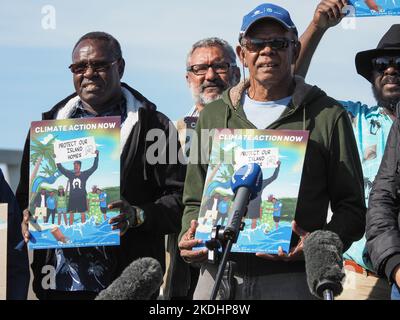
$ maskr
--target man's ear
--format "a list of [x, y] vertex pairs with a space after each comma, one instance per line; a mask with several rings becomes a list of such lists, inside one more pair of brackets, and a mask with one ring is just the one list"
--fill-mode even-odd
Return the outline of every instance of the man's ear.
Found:
[[247, 67], [247, 63], [245, 61], [245, 51], [242, 46], [238, 45], [236, 48], [236, 52], [238, 57], [239, 57], [239, 59], [244, 66]]
[[188, 73], [187, 71], [185, 76], [188, 87], [190, 88], [190, 85], [189, 72]]
[[241, 73], [239, 67], [236, 66], [234, 69], [235, 77], [236, 75], [237, 82], [240, 82], [241, 77]]
[[121, 58], [118, 64], [118, 70], [120, 78], [121, 79], [122, 79], [124, 72], [125, 66], [125, 62], [123, 58]]
[[301, 50], [301, 43], [300, 41], [296, 41], [298, 42], [294, 45], [293, 50], [293, 59], [294, 59], [293, 63], [296, 63], [297, 59], [298, 60]]

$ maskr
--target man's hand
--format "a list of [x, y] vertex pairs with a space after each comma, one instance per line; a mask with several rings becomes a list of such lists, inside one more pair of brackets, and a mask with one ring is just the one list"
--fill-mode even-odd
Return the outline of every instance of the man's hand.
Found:
[[208, 249], [196, 250], [192, 250], [195, 245], [202, 243], [202, 240], [194, 239], [195, 234], [198, 224], [196, 220], [192, 220], [191, 225], [189, 229], [183, 236], [181, 240], [178, 245], [180, 252], [181, 256], [185, 262], [190, 263], [197, 263], [206, 262], [207, 258]]
[[21, 230], [23, 238], [26, 244], [27, 243], [28, 243], [30, 238], [29, 225], [29, 220], [31, 215], [29, 210], [27, 209], [26, 208], [23, 212], [23, 219], [21, 223]]
[[297, 246], [291, 249], [288, 255], [283, 251], [281, 247], [279, 247], [278, 251], [278, 255], [273, 255], [262, 253], [256, 253], [256, 256], [269, 260], [276, 261], [284, 261], [289, 262], [303, 260], [304, 257], [303, 252], [303, 246], [305, 238], [311, 233], [305, 231], [299, 227], [295, 221], [292, 221], [292, 228], [293, 232], [297, 234], [300, 238], [300, 240], [297, 245]]
[[130, 226], [135, 225], [136, 221], [136, 209], [129, 204], [126, 200], [122, 199], [123, 200], [118, 200], [111, 203], [108, 206], [109, 210], [120, 209], [120, 214], [114, 217], [109, 220], [109, 224], [113, 224], [112, 230], [120, 229], [120, 236], [122, 236], [126, 233]]
[[322, 0], [317, 7], [314, 14], [313, 21], [314, 26], [318, 29], [327, 29], [334, 26], [338, 24], [345, 15], [342, 10], [347, 4], [347, 0]]

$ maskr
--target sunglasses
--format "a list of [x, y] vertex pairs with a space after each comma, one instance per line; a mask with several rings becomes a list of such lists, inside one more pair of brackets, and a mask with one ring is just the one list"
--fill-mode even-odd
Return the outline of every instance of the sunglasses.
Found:
[[257, 52], [262, 50], [267, 46], [269, 47], [273, 50], [280, 50], [288, 48], [289, 44], [294, 43], [292, 44], [297, 44], [297, 40], [292, 40], [285, 38], [278, 38], [266, 40], [267, 39], [247, 38], [243, 38], [241, 41], [241, 45], [245, 47], [248, 51], [253, 52]]
[[215, 73], [220, 74], [227, 73], [230, 67], [235, 66], [237, 65], [234, 63], [229, 63], [225, 62], [227, 63], [223, 63], [203, 64], [196, 64], [189, 67], [187, 67], [187, 71], [190, 72], [194, 73], [196, 75], [205, 75], [208, 71], [209, 68], [212, 68]]
[[86, 73], [87, 70], [90, 66], [92, 68], [93, 72], [100, 73], [98, 72], [103, 72], [107, 71], [110, 67], [119, 61], [121, 59], [118, 59], [110, 62], [106, 61], [92, 62], [83, 62], [72, 64], [69, 67], [72, 73], [77, 74], [82, 74]]
[[400, 70], [400, 57], [379, 57], [372, 60], [373, 69], [381, 73], [391, 66], [392, 66], [397, 69]]

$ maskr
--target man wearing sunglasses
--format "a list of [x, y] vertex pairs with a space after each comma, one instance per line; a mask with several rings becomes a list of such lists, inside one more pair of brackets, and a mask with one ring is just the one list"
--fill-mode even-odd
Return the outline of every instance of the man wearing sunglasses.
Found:
[[[120, 246], [47, 250], [35, 250], [32, 267], [34, 276], [33, 287], [39, 299], [61, 300], [70, 299], [92, 299], [115, 279], [132, 261], [141, 257], [152, 257], [158, 260], [165, 271], [165, 235], [179, 231], [182, 208], [181, 197], [185, 172], [185, 167], [179, 163], [155, 163], [147, 158], [147, 151], [152, 145], [151, 141], [147, 141], [147, 134], [154, 129], [165, 132], [166, 136], [164, 149], [158, 151], [161, 158], [170, 159], [169, 150], [170, 134], [175, 137], [168, 118], [156, 110], [156, 106], [131, 87], [121, 81], [124, 71], [125, 64], [119, 43], [115, 38], [105, 32], [93, 32], [85, 35], [79, 39], [72, 52], [73, 63], [69, 67], [72, 73], [75, 92], [57, 104], [50, 111], [43, 113], [43, 119], [84, 118], [106, 116], [121, 116], [121, 200], [109, 204], [108, 209], [120, 209], [121, 214], [109, 220], [114, 229], [119, 229], [121, 235]], [[23, 209], [28, 207], [29, 170], [29, 136], [25, 146], [21, 169], [21, 178], [17, 192], [18, 202]], [[50, 276], [42, 269], [45, 265], [55, 267], [55, 287], [47, 288], [41, 287]], [[22, 230], [25, 241], [29, 241], [28, 221], [29, 212], [25, 209]], [[178, 159], [178, 155], [171, 155], [172, 159]], [[177, 138], [171, 138], [179, 145]]]
[[[300, 51], [296, 27], [285, 9], [269, 3], [257, 7], [244, 17], [239, 37], [238, 55], [243, 65], [250, 72], [247, 80], [224, 92], [222, 98], [205, 107], [200, 115], [196, 129], [197, 135], [201, 141], [201, 130], [217, 128], [246, 129], [278, 129], [309, 130], [310, 138], [305, 159], [299, 194], [290, 252], [279, 251], [276, 256], [263, 253], [249, 254], [232, 253], [230, 259], [236, 263], [235, 267], [226, 272], [231, 294], [228, 298], [241, 299], [313, 299], [307, 285], [303, 255], [303, 241], [310, 231], [325, 229], [338, 233], [346, 249], [354, 241], [360, 239], [365, 227], [365, 209], [361, 167], [350, 123], [346, 113], [335, 100], [329, 97], [319, 88], [306, 84], [302, 78], [294, 76], [294, 67]], [[194, 299], [209, 299], [218, 267], [207, 263], [207, 249], [191, 250], [202, 241], [194, 238], [208, 164], [196, 164], [189, 161], [183, 199], [185, 206], [179, 244], [181, 255], [188, 263], [202, 263], [199, 281], [194, 295]], [[331, 221], [326, 224], [329, 201], [334, 209]], [[196, 154], [191, 148], [191, 159], [201, 159], [201, 147]]]
[[[376, 49], [359, 52], [356, 56], [355, 61], [357, 72], [370, 82], [377, 104], [376, 106], [368, 106], [360, 102], [346, 101], [340, 101], [348, 112], [353, 124], [353, 128], [363, 169], [366, 202], [368, 202], [372, 185], [381, 163], [390, 129], [396, 116], [396, 106], [400, 99], [400, 25], [393, 25], [381, 39]], [[368, 254], [365, 236], [359, 241], [355, 242], [344, 255], [344, 261], [347, 277], [342, 295], [337, 298], [341, 299], [376, 299], [381, 300], [390, 298], [390, 289], [381, 272], [377, 274]], [[313, 54], [326, 31], [339, 23], [344, 16], [346, 0], [323, 0], [316, 8], [313, 19], [300, 39], [302, 48], [296, 70], [302, 76], [306, 76]]]

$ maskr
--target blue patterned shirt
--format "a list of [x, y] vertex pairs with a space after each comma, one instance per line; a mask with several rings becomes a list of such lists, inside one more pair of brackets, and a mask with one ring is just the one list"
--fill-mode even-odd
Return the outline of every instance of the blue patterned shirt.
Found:
[[[368, 200], [372, 185], [379, 168], [384, 152], [386, 143], [393, 121], [390, 116], [385, 113], [383, 109], [377, 106], [370, 107], [359, 102], [341, 101], [341, 103], [348, 112], [352, 123], [357, 145], [363, 172], [366, 203], [368, 206]], [[374, 271], [366, 248], [366, 239], [364, 234], [362, 239], [353, 243], [351, 247], [344, 253], [344, 258], [352, 260], [366, 269]]]

